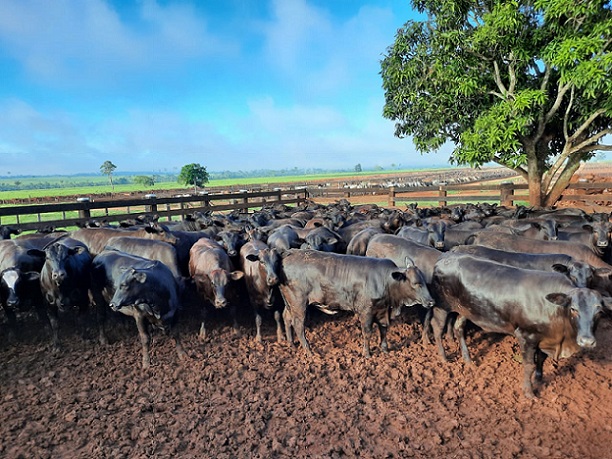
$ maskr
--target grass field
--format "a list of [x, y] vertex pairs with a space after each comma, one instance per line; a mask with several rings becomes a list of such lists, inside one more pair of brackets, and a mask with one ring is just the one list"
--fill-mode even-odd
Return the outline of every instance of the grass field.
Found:
[[[14, 182], [18, 180], [22, 186], [32, 186], [49, 185], [49, 187], [34, 189], [26, 189], [10, 191], [0, 191], [0, 200], [25, 199], [52, 196], [68, 196], [81, 195], [86, 196], [90, 194], [145, 192], [153, 190], [183, 190], [188, 191], [193, 188], [182, 185], [175, 181], [164, 181], [157, 183], [152, 187], [147, 187], [137, 184], [115, 184], [114, 189], [110, 186], [107, 176], [73, 176], [51, 177], [41, 176], [15, 179], [4, 177], [0, 178], [0, 182]], [[314, 182], [329, 179], [354, 178], [376, 175], [395, 175], [415, 172], [415, 170], [405, 169], [406, 170], [350, 172], [335, 172], [307, 175], [233, 178], [229, 179], [212, 179], [205, 186], [209, 188], [216, 187], [225, 187], [245, 185], [255, 185]], [[72, 183], [77, 184], [90, 181], [96, 185], [84, 186], [68, 186]], [[424, 169], [423, 172], [437, 171], [441, 169]], [[54, 183], [58, 187], [53, 187]]]

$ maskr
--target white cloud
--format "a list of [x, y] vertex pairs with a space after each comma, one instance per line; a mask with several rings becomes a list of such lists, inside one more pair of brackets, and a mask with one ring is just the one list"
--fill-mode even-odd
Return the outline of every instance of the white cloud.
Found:
[[104, 0], [3, 0], [0, 18], [0, 43], [13, 54], [13, 58], [21, 62], [32, 79], [59, 84], [90, 84], [94, 82], [109, 82], [136, 73], [156, 69], [165, 73], [191, 59], [225, 51], [229, 48], [208, 31], [205, 19], [197, 15], [194, 9], [187, 5], [175, 5], [161, 6], [154, 0], [147, 0], [141, 3], [137, 13], [136, 21], [129, 24]]

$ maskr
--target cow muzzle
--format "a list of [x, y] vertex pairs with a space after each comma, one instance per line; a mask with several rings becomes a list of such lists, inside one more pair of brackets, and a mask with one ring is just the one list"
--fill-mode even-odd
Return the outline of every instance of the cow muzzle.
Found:
[[109, 305], [112, 310], [116, 312], [120, 311], [121, 307], [118, 303], [110, 303]]
[[596, 347], [596, 341], [595, 337], [591, 336], [585, 336], [587, 337], [582, 336], [578, 336], [577, 339], [577, 343], [580, 347], [587, 348], [592, 348]]
[[444, 242], [436, 242], [435, 244], [435, 248], [438, 249], [443, 249], [444, 247]]

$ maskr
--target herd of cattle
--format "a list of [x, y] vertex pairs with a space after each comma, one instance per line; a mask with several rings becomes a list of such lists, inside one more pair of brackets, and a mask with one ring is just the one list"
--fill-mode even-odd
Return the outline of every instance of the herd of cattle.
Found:
[[34, 308], [40, 320], [51, 325], [53, 351], [60, 350], [59, 328], [62, 317], [74, 310], [96, 312], [99, 342], [106, 343], [105, 324], [112, 311], [134, 317], [142, 344], [142, 367], [149, 367], [150, 325], [163, 330], [173, 336], [179, 357], [186, 357], [175, 324], [184, 312], [183, 301], [188, 293], [200, 299], [199, 337], [206, 338], [208, 308], [228, 308], [236, 326], [240, 293], [245, 291], [255, 314], [256, 339], [260, 341], [263, 310], [273, 311], [279, 341], [293, 342], [293, 332], [306, 353], [312, 353], [304, 331], [308, 306], [316, 306], [324, 312], [352, 311], [361, 321], [364, 356], [370, 356], [370, 339], [375, 323], [380, 333], [380, 351], [388, 351], [387, 328], [404, 306], [419, 305], [423, 313], [423, 343], [429, 343], [432, 335], [441, 358], [447, 360], [442, 338], [446, 330], [452, 330], [466, 362], [472, 363], [465, 339], [465, 325], [469, 321], [484, 331], [514, 335], [520, 346], [524, 367], [523, 391], [527, 397], [534, 397], [533, 381], [541, 382], [544, 359], [566, 357], [596, 344], [594, 331], [601, 314], [612, 309], [612, 273], [610, 243], [611, 225], [608, 214], [588, 214], [578, 209], [525, 209], [482, 204], [426, 209], [410, 206], [403, 210], [382, 208], [375, 205], [354, 206], [345, 200], [326, 206], [309, 202], [297, 208], [271, 205], [251, 214], [194, 213], [180, 222], [160, 223], [153, 217], [123, 223], [120, 227], [86, 227], [75, 230], [19, 235], [9, 227], [1, 227], [0, 256], [0, 300], [6, 319], [6, 334], [13, 340], [19, 311]]

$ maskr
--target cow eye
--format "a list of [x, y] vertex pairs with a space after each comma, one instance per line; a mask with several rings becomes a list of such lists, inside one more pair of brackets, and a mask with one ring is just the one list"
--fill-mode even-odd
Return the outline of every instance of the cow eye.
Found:
[[575, 308], [571, 308], [570, 313], [572, 318], [577, 318], [579, 317], [579, 313], [578, 309]]

